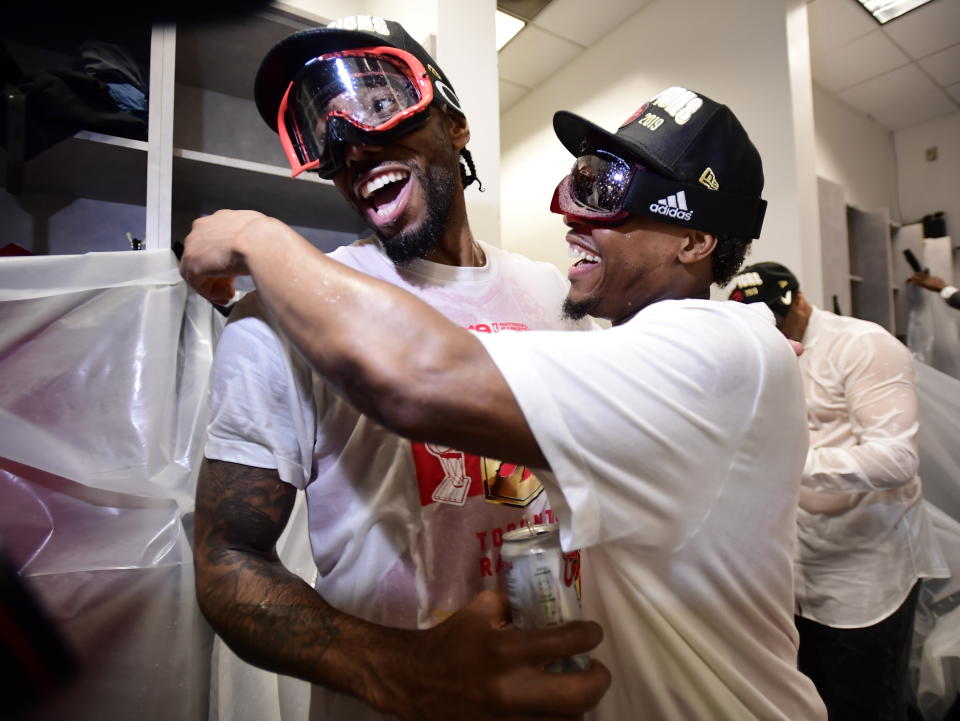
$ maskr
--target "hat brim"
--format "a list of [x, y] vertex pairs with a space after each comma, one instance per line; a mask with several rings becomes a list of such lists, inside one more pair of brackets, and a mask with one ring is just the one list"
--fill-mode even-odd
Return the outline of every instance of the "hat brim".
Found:
[[646, 168], [671, 179], [676, 179], [657, 159], [645, 151], [643, 147], [629, 142], [582, 117], [568, 111], [557, 111], [553, 118], [554, 130], [559, 140], [573, 156], [578, 157], [583, 154], [585, 149], [598, 149], [610, 151], [642, 163]]
[[272, 48], [262, 62], [255, 79], [254, 94], [256, 104], [261, 116], [271, 129], [277, 132], [277, 112], [284, 94], [296, 74], [308, 61], [327, 53], [360, 48], [386, 46], [399, 47], [383, 36], [372, 32], [323, 27], [306, 30], [287, 37]]

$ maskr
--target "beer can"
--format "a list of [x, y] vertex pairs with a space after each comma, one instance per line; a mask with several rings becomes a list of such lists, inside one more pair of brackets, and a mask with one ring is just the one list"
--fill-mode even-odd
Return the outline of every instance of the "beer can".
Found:
[[[507, 588], [513, 623], [518, 629], [539, 629], [552, 627], [581, 618], [580, 597], [580, 552], [564, 553], [560, 547], [558, 525], [527, 525], [504, 534], [500, 553], [504, 562]], [[558, 659], [547, 665], [547, 670], [556, 673], [584, 670], [590, 666], [589, 655], [580, 654]]]

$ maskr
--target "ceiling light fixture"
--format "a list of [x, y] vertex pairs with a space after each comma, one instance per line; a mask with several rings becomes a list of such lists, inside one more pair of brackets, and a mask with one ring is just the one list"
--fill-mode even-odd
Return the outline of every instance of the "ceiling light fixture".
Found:
[[932, 0], [857, 0], [881, 25], [923, 5]]
[[497, 51], [503, 48], [525, 25], [525, 21], [513, 16], [498, 9], [496, 12], [496, 37]]

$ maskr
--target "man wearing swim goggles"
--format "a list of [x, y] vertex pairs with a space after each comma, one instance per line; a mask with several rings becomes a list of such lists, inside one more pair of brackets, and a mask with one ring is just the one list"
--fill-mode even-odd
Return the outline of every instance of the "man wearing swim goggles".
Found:
[[[379, 721], [387, 716], [442, 721], [457, 718], [489, 718], [528, 709], [578, 714], [591, 707], [610, 682], [602, 666], [569, 680], [542, 670], [560, 644], [565, 654], [586, 652], [600, 641], [600, 628], [588, 622], [531, 635], [502, 633], [508, 609], [492, 592], [502, 578], [498, 535], [537, 517], [549, 520], [552, 510], [537, 475], [520, 468], [513, 483], [497, 483], [498, 455], [474, 456], [445, 443], [444, 459], [427, 445], [406, 440], [366, 415], [310, 369], [269, 320], [256, 293], [240, 300], [218, 342], [211, 380], [211, 423], [197, 490], [196, 594], [212, 626], [246, 660], [268, 669], [311, 681], [311, 718]], [[395, 22], [359, 16], [286, 37], [266, 55], [256, 78], [255, 97], [261, 116], [278, 134], [294, 175], [309, 171], [330, 179], [376, 235], [332, 251], [336, 261], [422, 298], [459, 324], [495, 332], [501, 329], [573, 329], [590, 325], [561, 320], [557, 311], [569, 286], [555, 266], [522, 258], [473, 238], [463, 188], [477, 178], [467, 146], [470, 130], [449, 80], [430, 55]], [[279, 562], [274, 545], [287, 524], [298, 490], [305, 490], [310, 552], [320, 573], [311, 589]], [[296, 274], [295, 261], [277, 241], [292, 229], [250, 211], [223, 211], [197, 221], [197, 227], [247, 228]], [[238, 708], [262, 708], [263, 699], [245, 705], [250, 684], [227, 685], [236, 675], [221, 670], [222, 692]], [[306, 299], [323, 292], [324, 279], [316, 276], [298, 286]], [[357, 344], [363, 354], [384, 353], [379, 342]], [[443, 463], [450, 459], [461, 469], [453, 484]], [[232, 296], [231, 281], [219, 278], [219, 289]], [[454, 395], [471, 396], [474, 389], [464, 385]], [[302, 548], [308, 539], [294, 537], [290, 546]]]
[[[826, 711], [811, 681], [798, 671], [792, 557], [796, 541], [796, 501], [808, 443], [802, 381], [794, 353], [766, 308], [707, 300], [711, 283], [722, 282], [736, 271], [751, 240], [759, 234], [763, 177], [759, 154], [730, 109], [681, 87], [657, 95], [614, 134], [568, 112], [555, 115], [556, 134], [579, 161], [560, 203], [578, 261], [571, 271], [570, 305], [610, 320], [615, 327], [586, 334], [546, 332], [471, 333], [391, 284], [377, 283], [328, 259], [291, 230], [267, 220], [250, 219], [254, 232], [227, 233], [236, 217], [201, 219], [187, 240], [182, 272], [201, 291], [204, 277], [250, 272], [291, 342], [322, 376], [393, 431], [443, 447], [502, 453], [505, 460], [536, 468], [557, 512], [562, 548], [583, 550], [583, 614], [606, 629], [587, 675], [568, 674], [562, 693], [572, 693], [607, 664], [616, 679], [590, 716], [598, 721], [759, 721], [763, 720], [826, 721]], [[727, 216], [710, 211], [710, 196], [735, 199]], [[520, 641], [512, 651], [488, 662], [506, 665], [527, 654]], [[551, 710], [557, 719], [579, 715], [563, 700]], [[322, 278], [307, 298], [296, 289]], [[207, 258], [231, 258], [226, 267]], [[451, 711], [449, 719], [471, 716]]]

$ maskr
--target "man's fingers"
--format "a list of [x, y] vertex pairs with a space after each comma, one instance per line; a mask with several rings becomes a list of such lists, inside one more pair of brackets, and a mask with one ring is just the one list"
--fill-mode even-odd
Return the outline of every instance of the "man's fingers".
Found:
[[201, 295], [217, 305], [225, 305], [232, 299], [235, 293], [233, 278], [223, 277], [214, 278], [210, 277], [200, 277], [188, 274], [183, 275], [188, 283]]
[[518, 652], [526, 661], [534, 663], [546, 662], [560, 657], [586, 653], [595, 648], [603, 640], [603, 631], [600, 625], [592, 621], [574, 621], [558, 627], [516, 632], [522, 635], [516, 639], [519, 646]]
[[538, 720], [544, 714], [556, 714], [558, 718], [576, 717], [595, 707], [611, 684], [611, 673], [601, 662], [594, 660], [588, 670], [571, 673], [550, 673], [539, 669], [521, 677], [505, 678], [498, 694], [503, 709], [536, 712]]

